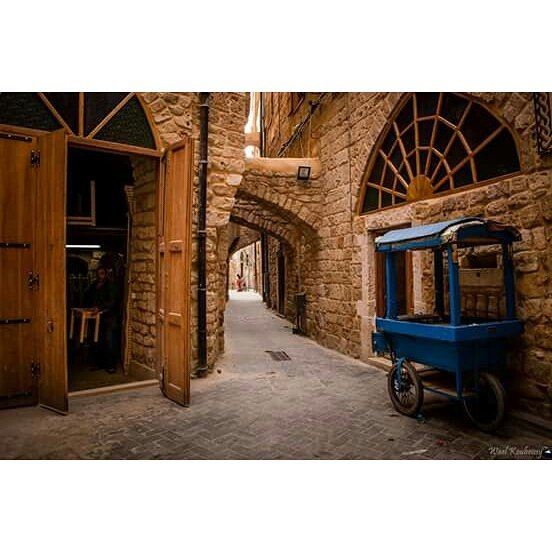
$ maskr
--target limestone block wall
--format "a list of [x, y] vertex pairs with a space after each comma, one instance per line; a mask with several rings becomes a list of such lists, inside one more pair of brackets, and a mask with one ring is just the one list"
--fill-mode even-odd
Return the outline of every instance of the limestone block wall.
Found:
[[[377, 232], [401, 225], [417, 225], [469, 215], [479, 215], [516, 225], [522, 231], [522, 242], [515, 245], [518, 314], [525, 321], [525, 334], [515, 346], [511, 361], [509, 386], [521, 407], [552, 418], [552, 336], [550, 330], [552, 307], [551, 251], [552, 159], [538, 156], [535, 140], [535, 124], [531, 93], [473, 93], [474, 97], [510, 126], [517, 140], [522, 174], [456, 194], [409, 204], [359, 217], [355, 214], [362, 176], [373, 147], [401, 97], [401, 93], [341, 93], [326, 95], [324, 102], [298, 139], [317, 152], [322, 166], [320, 180], [322, 199], [320, 207], [321, 223], [318, 229], [319, 240], [316, 248], [308, 241], [302, 245], [307, 253], [301, 263], [302, 284], [308, 295], [308, 333], [322, 344], [353, 356], [367, 359], [372, 355], [370, 338], [376, 309], [376, 285], [374, 240]], [[422, 311], [432, 307], [432, 272], [431, 257], [420, 252], [413, 255], [413, 277], [414, 311]], [[280, 134], [280, 144], [290, 135]], [[271, 147], [275, 152], [279, 146], [274, 142]]]
[[318, 148], [322, 167], [322, 192], [324, 200], [321, 209], [323, 223], [318, 232], [320, 240], [316, 260], [316, 270], [309, 271], [317, 275], [313, 293], [308, 294], [309, 311], [314, 322], [311, 333], [322, 344], [355, 357], [359, 357], [360, 326], [356, 311], [355, 301], [358, 293], [352, 284], [354, 271], [352, 217], [354, 205], [351, 169], [351, 130], [348, 121], [350, 113], [350, 95], [346, 94], [332, 97], [328, 108], [321, 110], [314, 125], [319, 144]]
[[[310, 112], [312, 102], [316, 102], [322, 94], [318, 92], [309, 92], [305, 93], [289, 92], [278, 93], [264, 92], [263, 98], [265, 117], [265, 156], [277, 157], [283, 143], [289, 138], [293, 131]], [[287, 157], [305, 157], [318, 155], [318, 142], [311, 139], [310, 133], [303, 133], [290, 145], [283, 155]]]
[[270, 305], [274, 310], [278, 310], [278, 252], [280, 248], [279, 240], [269, 235], [267, 239], [269, 271], [270, 289]]
[[155, 281], [156, 269], [156, 198], [157, 164], [149, 158], [135, 157], [132, 161], [134, 182], [130, 236], [129, 267], [129, 291], [127, 363], [128, 369], [131, 374], [138, 377], [156, 378], [156, 285]]
[[[238, 195], [247, 198], [253, 198], [270, 207], [283, 217], [302, 227], [297, 229], [309, 232], [320, 226], [321, 218], [318, 207], [322, 201], [323, 189], [319, 178], [320, 172], [320, 161], [316, 158], [293, 158], [281, 159], [259, 158], [248, 158], [246, 162], [242, 181], [239, 188]], [[306, 181], [297, 180], [297, 170], [299, 166], [311, 166], [310, 180]]]
[[[207, 280], [208, 364], [211, 369], [223, 346], [224, 295], [226, 284], [226, 261], [228, 248], [226, 227], [228, 223], [236, 191], [241, 181], [244, 168], [244, 128], [246, 116], [247, 95], [243, 93], [212, 93], [210, 97], [209, 132], [208, 154], [209, 158], [208, 176], [207, 245]], [[197, 246], [195, 236], [197, 216], [197, 209], [199, 134], [199, 99], [197, 93], [185, 92], [151, 92], [141, 94], [162, 141], [166, 146], [185, 137], [192, 137], [194, 144], [194, 175], [192, 277], [192, 361], [197, 360]]]

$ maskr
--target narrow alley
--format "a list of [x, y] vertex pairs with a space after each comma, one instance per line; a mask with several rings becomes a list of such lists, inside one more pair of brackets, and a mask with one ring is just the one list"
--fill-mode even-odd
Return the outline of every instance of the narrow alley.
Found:
[[[0, 458], [99, 459], [135, 459], [156, 458], [179, 459], [324, 459], [444, 458], [460, 459], [493, 457], [491, 445], [542, 445], [545, 439], [528, 427], [506, 423], [498, 436], [489, 436], [479, 432], [464, 419], [460, 410], [441, 401], [426, 405], [424, 419], [416, 420], [399, 415], [391, 406], [386, 389], [386, 377], [383, 371], [324, 348], [309, 339], [291, 334], [291, 323], [267, 310], [256, 292], [232, 292], [228, 303], [226, 320], [227, 349], [211, 378], [192, 380], [192, 407], [185, 408], [165, 399], [156, 387], [89, 397], [71, 398], [70, 415], [63, 417], [40, 408], [14, 409], [0, 412]], [[275, 361], [267, 351], [284, 352], [290, 359]]]

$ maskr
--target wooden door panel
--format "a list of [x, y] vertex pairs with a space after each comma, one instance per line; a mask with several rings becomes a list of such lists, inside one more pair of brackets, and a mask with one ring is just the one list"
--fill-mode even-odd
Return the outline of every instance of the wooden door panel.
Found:
[[67, 385], [66, 315], [65, 222], [65, 209], [67, 148], [65, 132], [61, 130], [39, 137], [40, 160], [37, 219], [38, 229], [38, 262], [40, 277], [40, 351], [41, 373], [39, 391], [39, 402], [43, 406], [65, 414], [68, 409]]
[[0, 317], [5, 319], [16, 318], [33, 319], [34, 301], [36, 296], [32, 288], [32, 278], [35, 269], [33, 239], [30, 247], [22, 248], [0, 248], [0, 274], [2, 291], [0, 313]]
[[36, 170], [31, 166], [31, 154], [36, 145], [35, 140], [28, 137], [9, 138], [6, 134], [0, 132], [0, 205], [2, 209], [2, 215], [0, 219], [0, 237], [3, 242], [32, 242], [34, 238], [34, 227], [32, 220], [34, 203]]
[[27, 404], [34, 404], [36, 400], [35, 383], [32, 376], [32, 365], [34, 358], [32, 343], [33, 339], [33, 329], [31, 323], [20, 323], [18, 324], [3, 325], [0, 331], [2, 335], [0, 342], [0, 364], [3, 368], [0, 372], [1, 406], [6, 407]]
[[34, 211], [36, 191], [36, 168], [32, 166], [31, 157], [37, 141], [29, 137], [0, 133], [0, 408], [36, 403], [36, 381], [33, 376], [33, 363], [36, 359], [35, 334], [38, 324], [36, 317], [37, 292], [35, 286], [28, 286], [28, 276], [35, 273], [35, 224]]
[[189, 404], [190, 396], [190, 295], [191, 260], [191, 217], [192, 151], [191, 140], [187, 139], [170, 147], [167, 154], [159, 197], [160, 201], [159, 234], [158, 250], [159, 254], [159, 323], [161, 342], [161, 355], [163, 374], [163, 390], [167, 397], [183, 405]]

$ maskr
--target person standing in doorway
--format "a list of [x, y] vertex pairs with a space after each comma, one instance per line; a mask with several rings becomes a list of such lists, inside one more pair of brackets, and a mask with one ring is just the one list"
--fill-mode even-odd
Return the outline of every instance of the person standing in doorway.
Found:
[[119, 348], [117, 344], [118, 314], [119, 294], [116, 286], [112, 280], [108, 277], [107, 269], [102, 266], [98, 266], [96, 273], [96, 278], [88, 288], [85, 293], [85, 306], [101, 313], [100, 326], [100, 337], [97, 349], [97, 361], [98, 367], [104, 369], [109, 373], [115, 373], [117, 360], [119, 355]]

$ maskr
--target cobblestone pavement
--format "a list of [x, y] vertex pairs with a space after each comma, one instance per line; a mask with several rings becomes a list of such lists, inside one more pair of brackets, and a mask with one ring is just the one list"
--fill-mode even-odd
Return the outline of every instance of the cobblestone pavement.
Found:
[[[39, 408], [26, 408], [0, 412], [0, 458], [131, 459], [165, 458], [170, 459], [414, 459], [422, 458], [449, 459], [486, 458], [493, 455], [490, 446], [540, 446], [551, 443], [551, 436], [509, 421], [499, 435], [489, 436], [474, 429], [455, 407], [440, 400], [427, 404], [424, 420], [416, 420], [401, 416], [393, 410], [388, 399], [385, 372], [323, 348], [306, 338], [292, 335], [289, 323], [266, 310], [255, 293], [232, 294], [227, 313], [227, 351], [218, 366], [221, 371], [205, 379], [192, 381], [192, 405], [185, 409], [164, 398], [156, 387], [92, 397], [70, 399], [70, 415], [63, 417]], [[269, 351], [286, 351], [292, 360], [273, 361]]]

